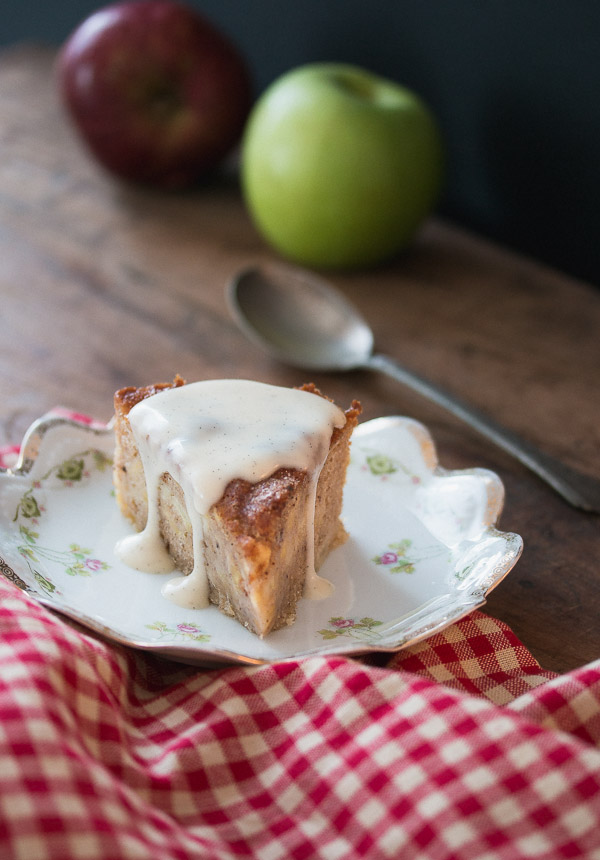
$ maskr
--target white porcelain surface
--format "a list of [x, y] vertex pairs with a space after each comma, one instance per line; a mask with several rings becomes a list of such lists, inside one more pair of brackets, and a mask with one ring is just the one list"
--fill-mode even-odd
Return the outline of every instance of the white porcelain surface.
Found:
[[132, 529], [118, 512], [112, 489], [111, 464], [113, 437], [111, 429], [50, 415], [35, 423], [24, 440], [21, 460], [12, 471], [0, 472], [0, 571], [47, 605], [116, 641], [157, 652], [186, 662], [209, 665], [227, 662], [258, 663], [315, 654], [348, 654], [401, 649], [438, 631], [484, 603], [486, 596], [514, 566], [523, 548], [520, 536], [495, 529], [505, 495], [498, 476], [481, 468], [452, 473], [438, 467], [433, 442], [424, 426], [402, 417], [382, 418], [361, 424], [355, 432], [345, 494], [343, 518], [350, 540], [331, 554], [320, 573], [335, 584], [333, 595], [322, 601], [301, 600], [295, 625], [260, 639], [214, 608], [193, 611], [183, 609], [161, 596], [161, 586], [170, 575], [145, 574], [126, 567], [114, 556], [114, 543]]

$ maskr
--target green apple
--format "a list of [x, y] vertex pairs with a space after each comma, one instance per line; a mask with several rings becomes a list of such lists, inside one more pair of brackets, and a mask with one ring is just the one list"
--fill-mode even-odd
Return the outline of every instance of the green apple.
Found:
[[318, 63], [297, 67], [273, 82], [254, 105], [245, 129], [241, 152], [241, 180], [245, 202], [258, 231], [279, 253], [299, 263], [317, 267], [348, 268], [369, 266], [391, 257], [406, 247], [437, 201], [443, 174], [443, 149], [439, 130], [431, 111], [414, 92], [363, 69], [346, 64]]

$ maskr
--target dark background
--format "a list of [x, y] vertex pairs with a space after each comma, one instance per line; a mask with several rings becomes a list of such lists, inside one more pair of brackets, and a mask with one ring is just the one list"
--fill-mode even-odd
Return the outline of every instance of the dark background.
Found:
[[[428, 101], [440, 121], [448, 152], [448, 179], [439, 212], [462, 225], [600, 286], [600, 3], [596, 0], [407, 0], [292, 0], [189, 0], [238, 43], [254, 72], [256, 95], [277, 76], [296, 65], [321, 59], [354, 62], [414, 88]], [[0, 45], [29, 40], [59, 44], [86, 15], [102, 4], [83, 0], [5, 0], [0, 18]]]

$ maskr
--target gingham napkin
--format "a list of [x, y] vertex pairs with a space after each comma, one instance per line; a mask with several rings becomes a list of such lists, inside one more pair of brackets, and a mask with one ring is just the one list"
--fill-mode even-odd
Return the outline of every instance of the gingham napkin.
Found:
[[478, 611], [427, 642], [399, 654], [384, 669], [357, 660], [319, 657], [265, 666], [208, 670], [186, 667], [105, 642], [44, 609], [10, 583], [0, 581], [0, 857], [27, 860], [131, 860], [138, 858], [258, 858], [264, 860], [311, 858], [466, 858], [600, 858], [600, 662], [560, 677], [543, 671], [506, 626]]

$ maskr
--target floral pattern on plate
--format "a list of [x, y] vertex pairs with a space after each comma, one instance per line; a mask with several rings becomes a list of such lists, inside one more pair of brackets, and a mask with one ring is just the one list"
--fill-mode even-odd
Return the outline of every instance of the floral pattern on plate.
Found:
[[369, 642], [373, 642], [376, 635], [375, 627], [381, 626], [382, 622], [368, 617], [364, 617], [357, 620], [351, 618], [333, 617], [329, 619], [330, 628], [318, 631], [324, 639], [329, 640], [334, 639], [340, 636], [348, 636], [360, 641], [365, 640]]
[[109, 568], [108, 563], [100, 559], [91, 557], [92, 550], [72, 542], [66, 549], [44, 546], [39, 543], [40, 533], [36, 528], [46, 511], [45, 505], [41, 500], [40, 492], [45, 497], [45, 489], [53, 480], [64, 487], [72, 487], [77, 483], [89, 478], [94, 470], [104, 472], [112, 466], [112, 459], [102, 452], [93, 449], [78, 453], [51, 467], [39, 478], [34, 481], [27, 487], [18, 501], [13, 521], [17, 525], [22, 541], [18, 546], [18, 551], [25, 560], [36, 584], [47, 595], [62, 595], [61, 591], [50, 577], [42, 571], [45, 561], [61, 565], [66, 575], [87, 577]]
[[160, 590], [170, 575], [145, 574], [125, 567], [113, 553], [117, 540], [132, 531], [115, 504], [110, 467], [114, 438], [109, 428], [64, 415], [45, 416], [28, 431], [16, 466], [0, 472], [0, 571], [44, 604], [119, 642], [196, 664], [259, 663], [314, 654], [354, 654], [372, 650], [397, 650], [436, 632], [485, 602], [486, 595], [514, 567], [523, 546], [519, 535], [497, 531], [496, 523], [504, 501], [503, 485], [495, 474], [481, 468], [450, 472], [439, 467], [432, 439], [424, 427], [408, 418], [383, 418], [361, 424], [355, 432], [344, 500], [343, 521], [350, 538], [330, 555], [320, 572], [335, 585], [331, 596], [322, 601], [300, 600], [296, 623], [261, 639], [213, 607], [191, 613], [164, 599]]
[[204, 633], [200, 627], [193, 623], [181, 622], [175, 625], [170, 625], [163, 621], [156, 621], [145, 626], [150, 630], [157, 631], [157, 638], [161, 638], [165, 637], [173, 640], [180, 639], [198, 642], [207, 642], [211, 639], [210, 635]]

